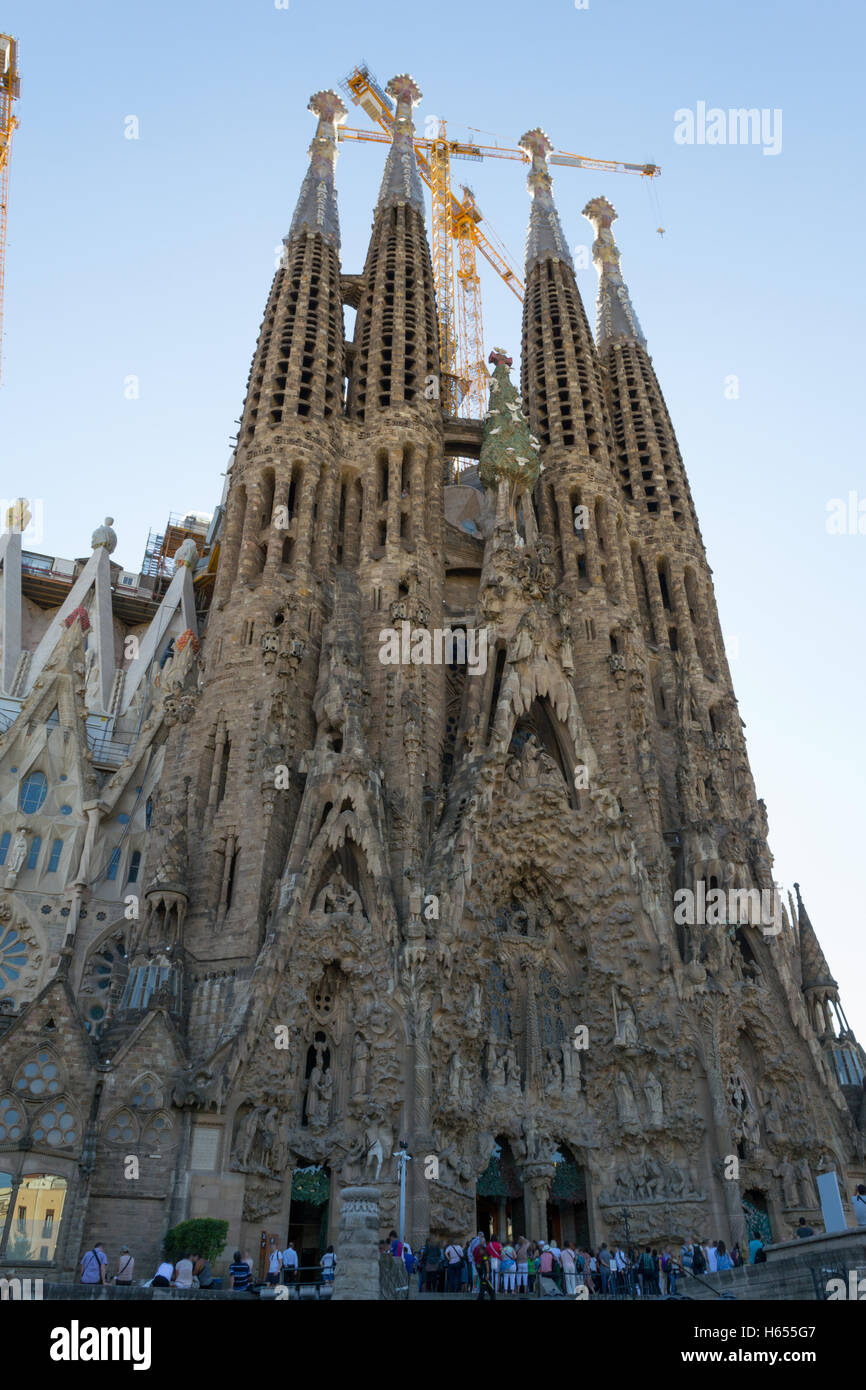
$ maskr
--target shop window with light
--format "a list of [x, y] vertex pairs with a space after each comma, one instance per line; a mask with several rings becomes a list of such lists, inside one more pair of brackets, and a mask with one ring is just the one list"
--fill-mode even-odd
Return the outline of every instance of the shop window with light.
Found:
[[30, 774], [26, 777], [21, 786], [19, 798], [19, 809], [26, 814], [32, 814], [38, 811], [44, 802], [47, 794], [47, 779], [44, 773], [38, 771]]

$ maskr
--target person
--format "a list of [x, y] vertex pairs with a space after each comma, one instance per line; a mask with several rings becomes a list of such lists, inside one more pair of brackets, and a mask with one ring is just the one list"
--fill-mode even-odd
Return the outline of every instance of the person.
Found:
[[727, 1251], [725, 1243], [722, 1240], [717, 1243], [717, 1271], [731, 1269], [735, 1266], [732, 1257]]
[[756, 1264], [767, 1262], [767, 1257], [763, 1242], [761, 1242], [759, 1247], [756, 1251], [753, 1262]]
[[214, 1286], [214, 1277], [211, 1270], [210, 1263], [205, 1257], [198, 1254], [192, 1256], [193, 1262], [193, 1272], [194, 1278], [198, 1280], [199, 1288], [206, 1289]]
[[250, 1285], [252, 1272], [250, 1263], [243, 1258], [240, 1250], [235, 1250], [232, 1262], [229, 1267], [229, 1289], [236, 1291], [247, 1291]]
[[860, 1226], [866, 1226], [866, 1184], [857, 1184], [856, 1191], [852, 1194], [851, 1203], [857, 1225]]
[[491, 1260], [486, 1240], [482, 1234], [474, 1250], [473, 1257], [478, 1277], [478, 1297], [479, 1302], [488, 1296], [491, 1301], [495, 1301], [496, 1294], [492, 1279]]
[[296, 1283], [298, 1274], [299, 1260], [294, 1241], [290, 1240], [286, 1248], [283, 1252], [283, 1269], [284, 1283], [289, 1286]]
[[542, 1242], [540, 1247], [539, 1266], [539, 1275], [541, 1279], [547, 1278], [551, 1279], [553, 1275], [554, 1258], [550, 1246], [546, 1242]]
[[490, 1266], [493, 1285], [495, 1290], [499, 1291], [500, 1287], [500, 1275], [502, 1244], [494, 1235], [487, 1243], [488, 1252], [490, 1257]]
[[427, 1292], [438, 1292], [439, 1277], [442, 1264], [442, 1251], [439, 1243], [428, 1238], [422, 1253], [422, 1267], [424, 1287]]
[[574, 1295], [576, 1291], [576, 1282], [575, 1253], [574, 1248], [570, 1241], [566, 1241], [560, 1253], [560, 1261], [563, 1273], [564, 1283], [564, 1292], [568, 1295]]
[[708, 1270], [711, 1274], [717, 1272], [717, 1241], [710, 1241], [705, 1248], [705, 1252]]
[[460, 1276], [463, 1259], [463, 1250], [458, 1242], [453, 1241], [445, 1248], [446, 1270], [446, 1278], [445, 1291], [449, 1293], [457, 1293], [460, 1289]]
[[681, 1264], [685, 1272], [691, 1272], [693, 1264], [694, 1244], [690, 1241], [686, 1241], [681, 1248]]
[[322, 1283], [332, 1283], [335, 1277], [336, 1259], [333, 1245], [329, 1245], [320, 1262], [322, 1270]]
[[268, 1268], [267, 1281], [268, 1285], [273, 1286], [277, 1285], [280, 1280], [280, 1275], [283, 1263], [283, 1252], [276, 1246], [271, 1249], [268, 1260]]
[[807, 1224], [805, 1218], [801, 1217], [799, 1219], [797, 1228], [795, 1232], [795, 1237], [803, 1239], [812, 1237], [815, 1233], [813, 1228]]
[[129, 1246], [123, 1245], [118, 1259], [114, 1279], [115, 1285], [124, 1286], [131, 1285], [133, 1281], [134, 1267], [135, 1262], [129, 1251]]
[[470, 1271], [473, 1291], [477, 1285], [478, 1280], [477, 1269], [474, 1259], [474, 1253], [480, 1241], [484, 1238], [483, 1234], [480, 1230], [470, 1241], [467, 1247], [467, 1255], [470, 1262]]
[[737, 1241], [732, 1249], [731, 1254], [734, 1268], [742, 1267], [743, 1259], [739, 1244]]
[[510, 1241], [506, 1241], [501, 1250], [500, 1264], [502, 1287], [503, 1292], [514, 1293], [516, 1284], [516, 1255], [515, 1248]]
[[601, 1290], [602, 1296], [608, 1295], [611, 1276], [611, 1255], [606, 1243], [602, 1243], [598, 1253], [598, 1265], [601, 1281]]
[[759, 1251], [763, 1249], [763, 1242], [759, 1237], [755, 1236], [749, 1240], [749, 1260], [752, 1264], [756, 1263], [756, 1256]]
[[174, 1270], [172, 1281], [176, 1288], [191, 1288], [193, 1275], [193, 1261], [189, 1255], [184, 1254], [177, 1263]]
[[527, 1292], [529, 1257], [530, 1246], [526, 1236], [522, 1234], [519, 1238], [515, 1252], [516, 1266], [516, 1286], [519, 1295], [525, 1296]]
[[700, 1276], [704, 1274], [707, 1268], [706, 1256], [702, 1244], [697, 1239], [693, 1243], [692, 1260], [691, 1271], [696, 1276]]
[[535, 1292], [540, 1270], [540, 1248], [537, 1242], [533, 1242], [530, 1247], [530, 1255], [528, 1265], [528, 1282], [530, 1294]]
[[156, 1274], [151, 1281], [153, 1286], [166, 1287], [170, 1285], [174, 1274], [174, 1267], [171, 1261], [165, 1260], [159, 1264]]
[[655, 1262], [651, 1248], [646, 1246], [639, 1262], [639, 1266], [644, 1293], [646, 1297], [658, 1295], [658, 1285]]
[[107, 1257], [104, 1252], [101, 1242], [97, 1241], [92, 1246], [84, 1255], [80, 1263], [80, 1282], [87, 1284], [104, 1284], [106, 1280]]

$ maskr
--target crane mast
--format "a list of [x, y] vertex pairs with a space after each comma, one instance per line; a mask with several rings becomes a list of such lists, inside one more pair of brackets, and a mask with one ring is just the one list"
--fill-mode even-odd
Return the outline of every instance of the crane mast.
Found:
[[[415, 136], [414, 143], [419, 174], [432, 192], [432, 228], [431, 247], [439, 327], [441, 395], [449, 414], [480, 419], [486, 411], [489, 375], [485, 363], [481, 290], [476, 251], [480, 253], [522, 303], [525, 286], [489, 225], [482, 227], [483, 217], [470, 188], [462, 186], [462, 200], [451, 188], [451, 158], [481, 161], [486, 157], [531, 162], [524, 150], [448, 139], [445, 120], [437, 120], [437, 131]], [[393, 118], [390, 100], [365, 63], [354, 68], [342, 84], [349, 97], [381, 128], [376, 131], [340, 126], [338, 139], [390, 144]], [[557, 150], [550, 157], [551, 164], [610, 173], [628, 173], [651, 179], [662, 173], [658, 165], [604, 160]]]
[[9, 165], [13, 132], [18, 123], [14, 113], [13, 103], [18, 99], [20, 92], [17, 56], [17, 41], [9, 35], [0, 34], [0, 373], [2, 368], [3, 315], [4, 305]]

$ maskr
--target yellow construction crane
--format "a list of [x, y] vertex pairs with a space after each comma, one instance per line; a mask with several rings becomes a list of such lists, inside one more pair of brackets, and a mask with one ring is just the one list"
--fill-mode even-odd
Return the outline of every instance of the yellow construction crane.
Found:
[[13, 111], [13, 103], [18, 99], [20, 92], [17, 57], [17, 42], [10, 35], [0, 34], [0, 367], [2, 363], [3, 310], [4, 302], [9, 162], [13, 132], [18, 123]]
[[[439, 120], [436, 132], [416, 136], [414, 142], [419, 172], [432, 194], [432, 230], [431, 245], [440, 337], [440, 362], [444, 402], [449, 413], [479, 419], [486, 412], [489, 376], [485, 361], [481, 291], [476, 252], [480, 252], [521, 302], [525, 289], [506, 252], [488, 224], [482, 229], [483, 216], [470, 189], [461, 185], [462, 200], [451, 191], [451, 158], [479, 161], [489, 157], [531, 162], [523, 150], [448, 140], [445, 120]], [[354, 103], [358, 105], [382, 128], [377, 131], [338, 127], [339, 139], [390, 143], [393, 120], [392, 103], [365, 63], [353, 69], [342, 85]], [[653, 179], [661, 173], [659, 166], [603, 160], [557, 151], [550, 156], [550, 164], [612, 172], [632, 173]], [[453, 242], [458, 247], [456, 272]]]

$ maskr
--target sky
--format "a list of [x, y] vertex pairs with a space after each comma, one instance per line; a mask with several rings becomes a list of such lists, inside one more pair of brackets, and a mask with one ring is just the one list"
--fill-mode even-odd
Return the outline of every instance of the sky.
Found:
[[[680, 441], [710, 563], [758, 793], [766, 800], [778, 882], [799, 882], [853, 1026], [866, 1044], [866, 971], [863, 964], [864, 643], [862, 602], [866, 548], [866, 471], [863, 454], [863, 284], [850, 252], [864, 221], [862, 55], [866, 21], [855, 3], [656, 0], [555, 0], [487, 5], [289, 0], [150, 0], [147, 6], [7, 0], [0, 24], [19, 39], [22, 90], [11, 165], [0, 421], [0, 495], [39, 498], [42, 538], [30, 548], [71, 558], [88, 554], [91, 529], [110, 513], [119, 537], [115, 560], [138, 571], [149, 529], [160, 529], [170, 511], [211, 511], [219, 501], [251, 358], [281, 239], [287, 231], [315, 125], [306, 101], [366, 60], [383, 85], [397, 72], [411, 71], [424, 94], [415, 119], [444, 118], [450, 135], [514, 147], [525, 130], [540, 124], [558, 149], [608, 159], [658, 163], [660, 179], [554, 168], [555, 194], [591, 322], [597, 287], [583, 205], [601, 193], [614, 202], [624, 272]], [[524, 165], [492, 160], [454, 165], [520, 270], [528, 208]], [[386, 149], [346, 142], [337, 167], [345, 272], [361, 270]], [[482, 269], [486, 343], [520, 356], [520, 305], [501, 280]], [[731, 143], [727, 111], [745, 107], [767, 113], [764, 143]], [[725, 113], [725, 144], [697, 140], [699, 105]], [[827, 531], [835, 498], [854, 514], [842, 535]], [[370, 126], [361, 108], [351, 107], [350, 125]]]

